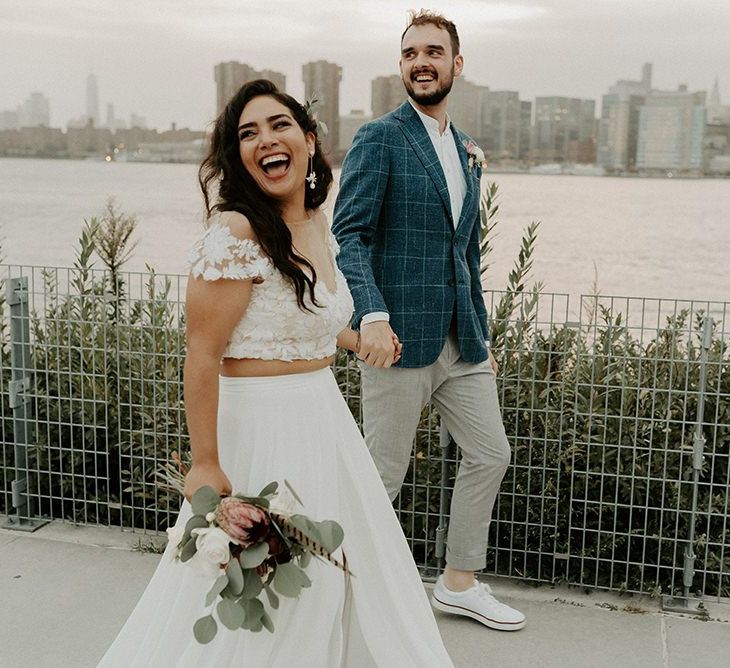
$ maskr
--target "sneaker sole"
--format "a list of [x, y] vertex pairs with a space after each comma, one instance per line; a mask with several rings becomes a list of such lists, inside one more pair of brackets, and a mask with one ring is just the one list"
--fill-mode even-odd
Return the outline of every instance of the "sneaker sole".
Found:
[[431, 603], [434, 608], [443, 612], [468, 617], [475, 620], [492, 629], [504, 631], [516, 631], [524, 628], [526, 624], [526, 619], [519, 622], [501, 622], [487, 617], [467, 608], [460, 606], [446, 603], [436, 598], [435, 594], [431, 595]]

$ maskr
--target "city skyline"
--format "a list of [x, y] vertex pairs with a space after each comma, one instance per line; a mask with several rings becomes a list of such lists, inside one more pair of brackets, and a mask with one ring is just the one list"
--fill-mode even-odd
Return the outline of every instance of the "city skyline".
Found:
[[[86, 77], [93, 72], [98, 80], [98, 100], [102, 111], [111, 103], [120, 118], [138, 112], [147, 117], [149, 126], [203, 128], [215, 116], [214, 64], [237, 59], [256, 68], [280, 71], [286, 76], [288, 92], [301, 99], [305, 93], [300, 68], [307, 62], [326, 60], [342, 66], [340, 115], [355, 109], [370, 110], [371, 80], [397, 73], [398, 39], [405, 24], [410, 3], [376, 0], [366, 5], [343, 0], [336, 3], [280, 2], [278, 17], [267, 3], [251, 0], [242, 11], [238, 3], [220, 0], [200, 6], [163, 0], [153, 8], [131, 1], [122, 16], [112, 3], [72, 0], [61, 7], [46, 0], [30, 2], [40, 10], [32, 23], [24, 18], [28, 12], [1, 0], [6, 18], [0, 29], [12, 65], [1, 74], [0, 109], [14, 109], [34, 91], [42, 91], [51, 101], [51, 126], [62, 127], [85, 111]], [[634, 78], [637, 67], [646, 60], [654, 63], [656, 89], [675, 90], [680, 83], [708, 94], [717, 75], [724, 101], [728, 98], [724, 62], [730, 62], [730, 3], [704, 0], [672, 6], [614, 0], [590, 7], [572, 0], [552, 0], [496, 3], [480, 0], [432, 5], [458, 24], [466, 63], [464, 75], [468, 81], [497, 90], [517, 90], [523, 99], [532, 100], [541, 96], [562, 96], [595, 100], [598, 109], [602, 94], [617, 80]]]

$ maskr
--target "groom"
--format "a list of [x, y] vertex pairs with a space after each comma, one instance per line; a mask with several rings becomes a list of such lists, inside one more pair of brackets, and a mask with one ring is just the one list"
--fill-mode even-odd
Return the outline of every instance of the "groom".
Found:
[[[525, 615], [496, 600], [488, 586], [477, 582], [473, 573], [485, 567], [488, 527], [499, 486], [510, 461], [510, 450], [500, 415], [495, 378], [497, 366], [489, 348], [489, 334], [480, 278], [479, 213], [481, 166], [465, 147], [470, 139], [453, 126], [447, 114], [448, 94], [464, 66], [455, 25], [440, 15], [423, 10], [413, 15], [401, 39], [400, 71], [409, 99], [398, 109], [361, 127], [344, 162], [332, 228], [341, 247], [338, 263], [346, 277], [355, 302], [354, 326], [361, 334], [362, 406], [365, 439], [392, 501], [398, 494], [405, 477], [422, 409], [431, 399], [463, 453], [452, 497], [445, 570], [435, 586], [431, 603], [439, 610], [472, 617], [489, 627], [513, 631], [525, 626]], [[392, 366], [394, 335], [402, 341], [402, 359]]]

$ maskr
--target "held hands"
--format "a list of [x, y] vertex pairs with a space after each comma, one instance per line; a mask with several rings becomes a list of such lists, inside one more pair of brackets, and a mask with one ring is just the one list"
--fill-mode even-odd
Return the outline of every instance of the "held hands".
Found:
[[377, 368], [388, 368], [401, 358], [402, 345], [387, 321], [376, 321], [361, 325], [359, 351], [356, 356], [370, 366]]
[[228, 478], [218, 464], [210, 463], [204, 464], [193, 464], [189, 471], [185, 476], [184, 491], [185, 498], [190, 501], [195, 492], [200, 488], [207, 485], [211, 487], [217, 491], [220, 496], [232, 494], [232, 487]]

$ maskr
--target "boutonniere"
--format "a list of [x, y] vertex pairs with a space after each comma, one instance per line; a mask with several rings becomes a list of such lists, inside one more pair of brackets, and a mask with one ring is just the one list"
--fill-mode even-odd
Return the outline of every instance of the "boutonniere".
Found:
[[468, 170], [470, 173], [476, 162], [480, 163], [482, 169], [486, 169], [487, 165], [485, 155], [481, 148], [473, 141], [464, 140], [463, 143], [466, 149], [468, 156]]

